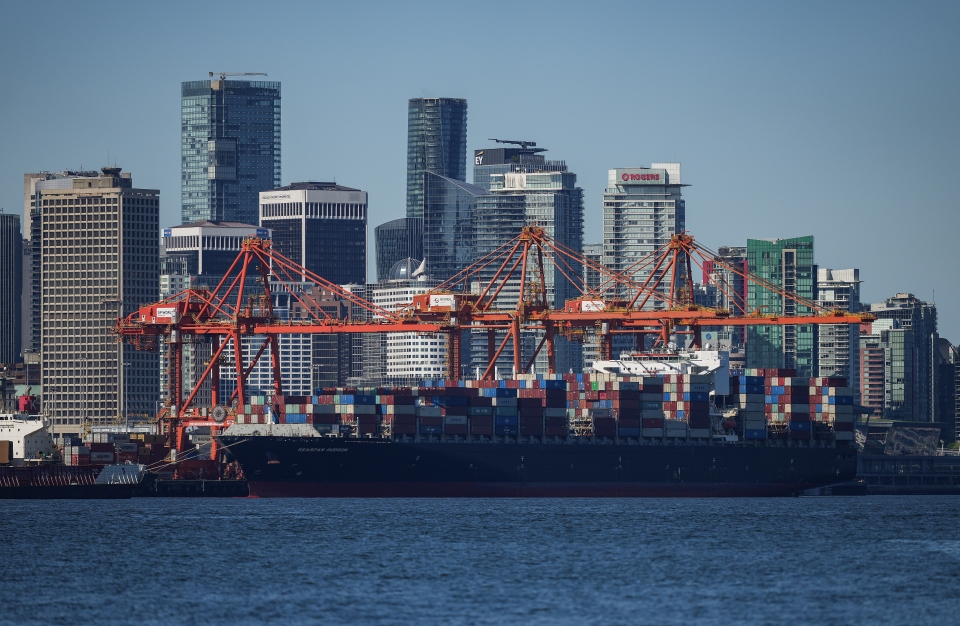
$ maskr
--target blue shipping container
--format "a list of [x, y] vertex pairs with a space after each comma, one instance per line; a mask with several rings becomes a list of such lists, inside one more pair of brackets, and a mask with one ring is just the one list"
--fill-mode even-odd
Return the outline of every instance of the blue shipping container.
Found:
[[498, 414], [496, 417], [496, 426], [516, 426], [518, 422], [518, 418], [516, 414], [512, 415], [506, 415]]
[[691, 392], [685, 395], [690, 395], [689, 400], [693, 402], [709, 402], [709, 392]]
[[855, 399], [851, 396], [829, 396], [829, 403], [832, 405], [852, 405], [854, 404], [853, 400]]
[[748, 385], [741, 387], [741, 393], [746, 394], [765, 394], [765, 387], [761, 384], [759, 385]]
[[511, 426], [505, 425], [496, 425], [495, 428], [495, 434], [499, 436], [506, 436], [517, 435], [518, 429], [516, 425]]
[[421, 425], [419, 430], [421, 435], [440, 435], [442, 432], [442, 426], [425, 426]]
[[765, 439], [766, 435], [766, 430], [745, 430], [745, 439]]
[[803, 431], [810, 431], [812, 422], [806, 421], [789, 421], [790, 430]]
[[626, 427], [628, 428], [620, 427], [619, 430], [619, 436], [624, 437], [639, 437], [640, 433], [640, 428], [632, 428]]

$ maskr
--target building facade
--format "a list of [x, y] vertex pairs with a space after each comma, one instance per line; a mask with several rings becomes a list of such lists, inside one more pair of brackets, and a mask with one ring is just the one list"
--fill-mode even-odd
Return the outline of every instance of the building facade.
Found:
[[204, 220], [256, 224], [258, 217], [258, 193], [281, 186], [281, 95], [279, 82], [212, 79], [183, 82], [181, 86], [181, 207], [183, 224]]
[[938, 340], [936, 306], [920, 300], [910, 293], [899, 293], [883, 302], [871, 304], [869, 312], [879, 318], [874, 324], [874, 332], [885, 321], [894, 322], [888, 331], [889, 343], [885, 357], [889, 370], [886, 393], [888, 401], [884, 412], [893, 418], [920, 421], [935, 421], [935, 352]]
[[408, 100], [407, 186], [406, 203], [406, 216], [410, 218], [422, 218], [424, 206], [424, 174], [429, 171], [454, 180], [466, 181], [466, 173], [467, 103], [465, 99], [447, 98], [416, 98]]
[[568, 170], [565, 162], [548, 160], [540, 153], [546, 152], [546, 148], [536, 148], [534, 142], [519, 148], [490, 148], [474, 151], [473, 184], [489, 191], [492, 187], [492, 176], [496, 174], [513, 173], [526, 173], [555, 171], [559, 172]]
[[274, 250], [310, 271], [337, 285], [366, 282], [367, 198], [367, 192], [331, 183], [315, 182], [303, 182], [259, 193], [259, 225], [272, 231]]
[[473, 218], [478, 198], [486, 194], [485, 189], [428, 171], [424, 176], [423, 242], [423, 256], [427, 276], [441, 283], [457, 274], [475, 260], [473, 224]]
[[[672, 236], [685, 230], [685, 202], [682, 196], [682, 188], [688, 186], [681, 183], [680, 163], [654, 163], [648, 168], [629, 168], [611, 169], [608, 173], [608, 185], [603, 194], [604, 265], [612, 271], [628, 275], [642, 284], [647, 280], [655, 264], [642, 264], [641, 260], [651, 257], [669, 243]], [[644, 307], [650, 309], [662, 307], [662, 301], [652, 297]], [[661, 286], [663, 294], [669, 293], [669, 286]]]
[[[760, 240], [748, 239], [747, 252], [749, 272], [785, 292], [809, 301], [816, 300], [816, 267], [814, 263], [814, 237], [808, 236], [799, 238]], [[817, 325], [751, 325], [746, 330], [746, 362], [748, 368], [795, 368], [800, 377], [816, 376], [817, 370]], [[757, 284], [751, 284], [748, 288], [747, 306], [749, 310], [771, 315], [794, 316], [813, 314], [813, 310], [791, 298]]]
[[397, 262], [407, 258], [412, 258], [423, 261], [423, 218], [404, 218], [393, 220], [375, 227], [376, 271], [377, 281], [388, 280], [391, 270]]
[[22, 248], [23, 241], [19, 215], [0, 213], [0, 304], [0, 357], [0, 364], [12, 364], [22, 360], [21, 306], [22, 302], [23, 257]]
[[133, 416], [147, 418], [155, 413], [158, 396], [158, 355], [119, 343], [112, 331], [117, 318], [134, 312], [143, 304], [155, 302], [159, 289], [159, 191], [133, 188], [131, 175], [116, 168], [104, 168], [99, 176], [72, 178], [68, 189], [61, 179], [37, 183], [36, 201], [39, 212], [41, 255], [41, 346], [44, 401], [53, 421], [52, 426], [55, 433], [80, 433], [84, 425], [106, 424]]
[[[850, 387], [857, 389], [856, 383], [859, 379], [859, 324], [825, 324], [818, 327], [818, 375], [822, 377], [845, 377]], [[835, 270], [827, 268], [817, 268], [817, 304], [828, 310], [837, 310], [854, 313], [860, 311], [860, 282], [858, 269]]]

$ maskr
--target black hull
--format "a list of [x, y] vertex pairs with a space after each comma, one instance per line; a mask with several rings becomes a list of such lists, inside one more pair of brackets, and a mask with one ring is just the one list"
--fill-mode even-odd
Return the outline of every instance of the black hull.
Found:
[[222, 445], [228, 446], [241, 465], [253, 497], [766, 497], [791, 495], [810, 489], [850, 481], [856, 473], [856, 453], [851, 449], [738, 445], [643, 445], [584, 443], [404, 443], [381, 439], [364, 439], [219, 436]]

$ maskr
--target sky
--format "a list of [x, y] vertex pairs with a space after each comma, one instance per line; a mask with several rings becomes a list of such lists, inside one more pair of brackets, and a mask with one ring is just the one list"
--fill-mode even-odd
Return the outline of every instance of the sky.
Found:
[[209, 71], [263, 72], [282, 84], [282, 181], [328, 180], [369, 191], [369, 267], [373, 276], [373, 226], [405, 214], [407, 99], [414, 97], [455, 97], [468, 99], [468, 152], [492, 146], [489, 137], [536, 141], [548, 158], [565, 160], [585, 192], [585, 242], [602, 241], [602, 196], [608, 169], [681, 161], [688, 230], [705, 246], [744, 245], [748, 238], [815, 237], [815, 260], [821, 268], [860, 268], [863, 302], [877, 302], [903, 291], [937, 303], [941, 335], [960, 344], [960, 292], [957, 279], [960, 225], [960, 2], [479, 2], [101, 2], [95, 3], [5, 2], [0, 12], [0, 204], [8, 213], [23, 211], [23, 172], [117, 165], [132, 173], [135, 186], [161, 190], [161, 226], [180, 224], [180, 82], [206, 78]]

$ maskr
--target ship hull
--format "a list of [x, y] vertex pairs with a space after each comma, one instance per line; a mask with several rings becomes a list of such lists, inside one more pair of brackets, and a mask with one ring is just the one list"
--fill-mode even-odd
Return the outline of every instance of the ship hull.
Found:
[[653, 445], [582, 443], [406, 443], [380, 439], [220, 436], [221, 445], [228, 446], [243, 469], [253, 497], [766, 497], [785, 496], [850, 480], [856, 474], [856, 455], [853, 449], [734, 445]]

